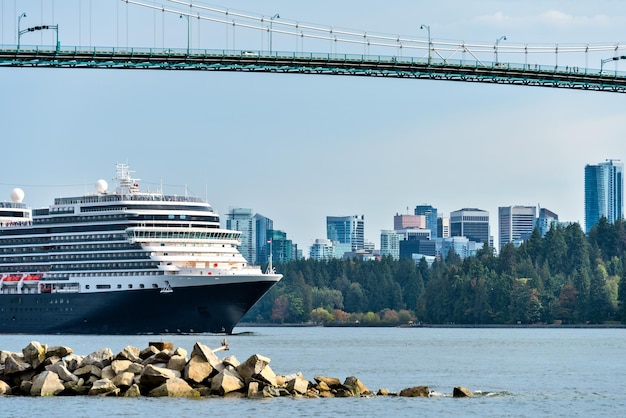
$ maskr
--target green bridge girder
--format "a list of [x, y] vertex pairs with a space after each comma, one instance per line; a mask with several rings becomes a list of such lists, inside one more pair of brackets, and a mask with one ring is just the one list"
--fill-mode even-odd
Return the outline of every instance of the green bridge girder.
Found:
[[313, 53], [297, 53], [249, 51], [202, 50], [153, 49], [149, 48], [85, 48], [73, 47], [53, 48], [24, 46], [7, 48], [0, 46], [0, 68], [72, 68], [224, 71], [286, 73], [330, 75], [365, 76], [455, 81], [546, 87], [619, 93], [626, 93], [626, 72], [603, 71], [572, 67], [485, 62], [462, 60], [446, 60], [431, 58], [430, 63], [424, 58]]

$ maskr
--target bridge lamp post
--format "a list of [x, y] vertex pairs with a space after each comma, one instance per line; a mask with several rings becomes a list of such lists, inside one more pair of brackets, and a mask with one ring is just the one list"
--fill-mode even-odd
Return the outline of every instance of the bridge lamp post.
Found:
[[507, 40], [506, 36], [502, 36], [496, 40], [495, 45], [494, 51], [495, 53], [495, 63], [497, 66], [498, 62], [498, 46], [501, 40]]
[[189, 55], [190, 47], [190, 20], [188, 15], [182, 15], [181, 13], [180, 18], [181, 18], [185, 17], [187, 20], [187, 55]]
[[427, 29], [428, 37], [428, 64], [430, 67], [431, 61], [431, 38], [430, 27], [431, 26], [422, 24], [420, 27], [420, 29]]
[[24, 12], [18, 16], [18, 29], [17, 48], [18, 52], [20, 47], [21, 31], [21, 20], [23, 17], [27, 17], [26, 13]]
[[269, 49], [270, 55], [272, 52], [272, 38], [273, 30], [272, 32], [273, 20], [275, 19], [279, 19], [280, 17], [278, 13], [271, 17], [270, 22], [269, 44]]

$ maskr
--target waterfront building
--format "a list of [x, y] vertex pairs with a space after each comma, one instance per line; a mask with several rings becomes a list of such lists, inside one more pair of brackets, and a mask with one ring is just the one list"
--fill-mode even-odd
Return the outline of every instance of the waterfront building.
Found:
[[551, 227], [555, 227], [559, 224], [558, 215], [555, 213], [545, 208], [539, 208], [539, 215], [536, 222], [536, 225], [540, 234], [542, 238], [546, 236], [544, 235], [549, 231]]
[[417, 205], [414, 211], [414, 215], [420, 215], [425, 216], [426, 224], [425, 228], [432, 230], [431, 237], [434, 238], [438, 238], [437, 231], [437, 220], [438, 218], [437, 213], [437, 209], [429, 205]]
[[[364, 249], [364, 215], [355, 215], [353, 216], [327, 216], [327, 240], [336, 241], [340, 244], [346, 244], [344, 245], [350, 249], [347, 251], [354, 251]], [[340, 254], [336, 252], [336, 257], [342, 257], [343, 253]], [[335, 249], [340, 249], [337, 245]]]
[[327, 261], [335, 258], [335, 249], [333, 245], [332, 241], [325, 239], [316, 239], [312, 246], [310, 247], [309, 256], [312, 259], [320, 261]]
[[487, 242], [490, 246], [494, 246], [490, 236], [489, 219], [489, 212], [487, 211], [475, 208], [464, 208], [450, 213], [450, 233], [451, 237], [458, 237], [462, 236], [466, 237], [471, 241], [483, 243]]
[[517, 248], [524, 241], [529, 238], [535, 228], [536, 220], [536, 206], [507, 206], [507, 207], [498, 207], [499, 245], [500, 250], [506, 244], [512, 242]]
[[256, 233], [253, 220], [252, 209], [246, 208], [230, 208], [226, 220], [226, 229], [241, 231], [241, 244], [239, 248], [239, 251], [250, 264], [254, 264], [257, 260], [256, 253]]
[[595, 165], [586, 165], [584, 171], [585, 191], [585, 230], [587, 234], [592, 228], [603, 216], [607, 218], [608, 222], [613, 223], [617, 220], [623, 218], [624, 201], [623, 194], [623, 164], [616, 162], [617, 160], [609, 160]]
[[285, 232], [278, 230], [268, 231], [268, 238], [266, 244], [269, 248], [272, 255], [272, 259], [273, 263], [285, 263], [296, 259], [298, 253], [297, 246], [291, 240], [287, 239], [287, 235]]

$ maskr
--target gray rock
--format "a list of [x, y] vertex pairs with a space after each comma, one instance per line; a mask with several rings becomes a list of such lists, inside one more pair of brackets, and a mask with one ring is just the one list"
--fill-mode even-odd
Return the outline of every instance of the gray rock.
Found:
[[113, 377], [112, 382], [116, 387], [123, 388], [127, 388], [131, 387], [134, 383], [134, 374], [129, 372], [123, 372]]
[[58, 375], [60, 379], [66, 382], [73, 381], [78, 382], [78, 377], [69, 371], [66, 366], [64, 362], [58, 362], [52, 365], [46, 366], [46, 370], [54, 372]]
[[0, 381], [0, 395], [10, 395], [11, 393], [11, 387], [5, 382], [1, 380]]
[[31, 396], [54, 396], [62, 392], [65, 388], [61, 381], [56, 373], [49, 371], [45, 371], [34, 377], [32, 383], [32, 387], [30, 388], [30, 392]]
[[180, 378], [171, 378], [158, 387], [153, 389], [149, 392], [149, 396], [160, 397], [166, 396], [169, 397], [199, 397], [199, 392], [195, 390], [186, 382]]
[[357, 378], [353, 376], [348, 376], [345, 380], [343, 384], [345, 388], [346, 387], [351, 391], [354, 396], [363, 396], [372, 395], [372, 392]]
[[103, 348], [96, 351], [83, 358], [81, 366], [90, 365], [94, 365], [101, 369], [111, 364], [114, 357], [112, 351], [108, 348]]
[[141, 375], [140, 380], [141, 384], [143, 385], [155, 387], [163, 384], [168, 379], [176, 377], [180, 377], [180, 373], [175, 371], [164, 368], [156, 367], [152, 365], [147, 365], [144, 369]]
[[117, 388], [110, 379], [100, 379], [94, 382], [92, 386], [88, 391], [88, 395], [92, 396], [113, 394]]
[[33, 341], [26, 346], [22, 351], [24, 357], [24, 361], [32, 365], [33, 368], [37, 368], [46, 358], [46, 346], [39, 343], [39, 342]]
[[241, 377], [235, 372], [230, 371], [229, 369], [225, 369], [212, 378], [211, 383], [211, 390], [221, 395], [224, 395], [230, 392], [238, 391], [244, 388], [244, 382]]
[[129, 367], [133, 364], [130, 360], [113, 360], [111, 364], [111, 367], [115, 375], [122, 373], [127, 371]]
[[309, 385], [309, 381], [301, 374], [297, 374], [293, 379], [287, 381], [287, 390], [291, 393], [306, 394], [308, 390]]
[[141, 393], [138, 385], [137, 384], [133, 384], [124, 394], [124, 397], [140, 397], [141, 395]]
[[191, 357], [191, 358], [184, 368], [183, 373], [184, 378], [192, 381], [198, 383], [202, 382], [206, 379], [212, 374], [214, 369], [209, 362], [205, 360], [202, 356], [196, 355]]
[[76, 376], [81, 377], [85, 377], [94, 376], [98, 378], [98, 379], [101, 378], [102, 374], [102, 370], [98, 367], [94, 365], [86, 365], [77, 369], [73, 372]]
[[66, 356], [65, 355], [64, 361], [69, 371], [73, 372], [80, 367], [80, 365], [82, 362], [84, 357], [79, 355], [73, 354], [73, 353]]
[[257, 354], [250, 356], [244, 363], [242, 363], [236, 368], [237, 372], [247, 384], [251, 380], [253, 376], [260, 374], [263, 369], [270, 363], [270, 358]]
[[126, 346], [121, 352], [117, 354], [115, 358], [119, 360], [129, 360], [132, 362], [139, 362], [142, 360], [140, 356], [140, 349], [136, 347], [132, 346]]
[[4, 371], [4, 375], [9, 376], [15, 374], [21, 373], [28, 370], [32, 369], [32, 365], [24, 360], [22, 356], [20, 356], [15, 353], [9, 353], [4, 363], [5, 367]]
[[150, 346], [140, 352], [139, 355], [140, 359], [144, 360], [152, 356], [157, 354], [160, 350], [153, 346]]
[[169, 369], [176, 370], [180, 372], [182, 372], [185, 367], [187, 363], [187, 361], [186, 357], [178, 355], [174, 355], [172, 356], [171, 356], [167, 364], [167, 368]]
[[214, 369], [216, 365], [220, 363], [220, 361], [213, 351], [207, 346], [201, 343], [197, 342], [194, 346], [191, 355], [191, 357], [195, 356], [199, 356], [208, 362]]
[[132, 373], [136, 375], [142, 373], [144, 369], [144, 366], [138, 363], [133, 363], [128, 367], [127, 371]]

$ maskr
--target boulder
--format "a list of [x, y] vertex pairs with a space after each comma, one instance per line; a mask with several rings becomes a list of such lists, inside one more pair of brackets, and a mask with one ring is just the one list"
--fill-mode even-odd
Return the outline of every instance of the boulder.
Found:
[[141, 395], [141, 393], [138, 385], [137, 384], [133, 384], [124, 394], [124, 397], [140, 397]]
[[198, 342], [194, 345], [191, 355], [191, 357], [195, 356], [199, 356], [209, 363], [214, 369], [217, 364], [221, 363], [219, 359], [208, 346]]
[[309, 385], [309, 381], [301, 374], [297, 374], [294, 378], [288, 381], [286, 386], [287, 390], [291, 393], [306, 394], [308, 390]]
[[80, 367], [80, 365], [82, 362], [84, 357], [79, 355], [73, 354], [74, 353], [67, 355], [64, 359], [65, 364], [69, 371], [73, 372]]
[[80, 377], [84, 376], [88, 378], [90, 376], [95, 376], [98, 378], [100, 378], [102, 374], [102, 370], [98, 367], [94, 365], [86, 365], [77, 369], [73, 372], [76, 376]]
[[153, 346], [150, 346], [145, 349], [141, 351], [140, 350], [139, 356], [141, 360], [144, 360], [152, 356], [157, 354], [160, 350]]
[[[263, 369], [270, 363], [270, 358], [257, 354], [255, 354], [247, 359], [244, 363], [242, 363], [236, 368], [237, 372], [247, 384], [251, 380], [253, 376], [260, 374]], [[275, 381], [275, 374], [274, 379]]]
[[377, 396], [389, 396], [390, 394], [389, 390], [385, 388], [380, 388], [377, 393]]
[[223, 359], [222, 358], [222, 363], [226, 366], [231, 366], [235, 368], [239, 366], [241, 364], [240, 363], [236, 357], [232, 355], [230, 356], [228, 356]]
[[32, 365], [33, 368], [37, 368], [46, 358], [46, 346], [39, 343], [39, 342], [33, 341], [26, 346], [22, 351], [24, 357], [24, 361]]
[[111, 381], [116, 387], [123, 388], [128, 388], [134, 384], [134, 374], [129, 372], [122, 372], [114, 377]]
[[453, 388], [453, 397], [457, 398], [460, 397], [472, 397], [473, 393], [467, 388], [459, 386]]
[[11, 387], [5, 382], [1, 380], [0, 381], [0, 395], [10, 395], [11, 393]]
[[276, 386], [277, 385], [277, 381], [275, 373], [273, 371], [269, 365], [266, 365], [261, 371], [253, 376], [254, 378], [259, 380], [272, 386]]
[[138, 363], [133, 363], [128, 367], [127, 371], [137, 375], [142, 373], [145, 367], [142, 365]]
[[193, 355], [184, 368], [183, 374], [185, 379], [190, 380], [194, 382], [199, 383], [203, 381], [209, 377], [213, 372], [213, 368], [209, 362], [202, 357], [198, 355]]
[[80, 379], [76, 382], [72, 381], [63, 383], [66, 393], [76, 395], [86, 395], [91, 387], [84, 385], [84, 380]]
[[116, 374], [111, 365], [107, 365], [109, 366], [104, 367], [101, 372], [101, 378], [103, 379], [107, 379], [112, 380], [116, 375]]
[[172, 355], [167, 363], [167, 368], [169, 369], [176, 370], [180, 372], [182, 372], [186, 365], [187, 361], [186, 357], [179, 355]]
[[0, 365], [4, 365], [5, 362], [9, 354], [13, 354], [12, 352], [4, 350], [0, 350]]
[[163, 384], [168, 379], [176, 377], [180, 377], [180, 373], [175, 371], [164, 368], [156, 367], [152, 365], [147, 365], [144, 369], [142, 373], [141, 372], [140, 383], [143, 385], [155, 387]]
[[58, 394], [64, 390], [65, 388], [61, 381], [56, 373], [49, 371], [45, 371], [34, 377], [32, 383], [32, 387], [30, 388], [30, 392], [31, 396], [53, 396]]
[[28, 370], [32, 369], [32, 365], [24, 360], [23, 357], [18, 355], [14, 353], [10, 353], [7, 357], [4, 364], [5, 364], [4, 375], [11, 375], [21, 373]]
[[324, 382], [331, 389], [337, 389], [342, 387], [341, 381], [337, 378], [333, 377], [321, 376], [315, 376], [314, 379], [318, 384], [322, 382]]
[[149, 392], [149, 396], [160, 397], [166, 396], [169, 397], [199, 397], [199, 392], [195, 390], [186, 382], [180, 378], [171, 378], [158, 387], [153, 389]]
[[259, 383], [257, 382], [250, 382], [248, 386], [247, 397], [250, 398], [255, 398], [260, 397], [263, 395], [262, 394], [259, 390]]
[[428, 386], [415, 386], [417, 387], [406, 388], [402, 390], [401, 391], [399, 395], [399, 396], [406, 397], [429, 397], [430, 395], [430, 391]]
[[128, 370], [132, 363], [130, 360], [113, 360], [111, 363], [111, 367], [115, 375], [117, 375], [124, 372]]
[[60, 379], [66, 382], [73, 381], [78, 381], [78, 377], [69, 371], [66, 366], [64, 362], [58, 362], [52, 365], [46, 366], [45, 370], [51, 371], [57, 374]]
[[351, 391], [354, 396], [361, 396], [372, 395], [372, 393], [357, 377], [353, 376], [349, 376], [344, 380], [343, 386], [347, 388]]
[[114, 356], [112, 352], [109, 348], [103, 348], [96, 351], [83, 358], [83, 361], [81, 362], [81, 366], [90, 365], [94, 365], [101, 369], [111, 364]]
[[68, 355], [73, 353], [73, 350], [71, 348], [63, 346], [52, 346], [47, 348], [46, 353], [47, 358], [48, 357], [55, 356], [62, 358], [68, 356]]
[[136, 347], [132, 346], [127, 346], [123, 349], [117, 354], [115, 358], [119, 360], [129, 360], [132, 362], [139, 362], [142, 360], [140, 356], [140, 349]]
[[242, 390], [245, 387], [244, 382], [240, 375], [235, 372], [225, 369], [212, 378], [211, 383], [211, 390], [221, 395], [224, 395], [230, 392]]
[[119, 395], [119, 389], [115, 386], [111, 380], [104, 378], [106, 379], [100, 379], [94, 382], [92, 386], [88, 391], [88, 395], [93, 396], [98, 396]]
[[187, 350], [186, 350], [183, 348], [178, 347], [174, 352], [174, 355], [183, 356], [181, 357], [187, 358]]
[[19, 389], [20, 393], [27, 395], [31, 394], [30, 393], [30, 391], [33, 385], [33, 383], [31, 380], [27, 380], [25, 381], [21, 381], [19, 385]]

